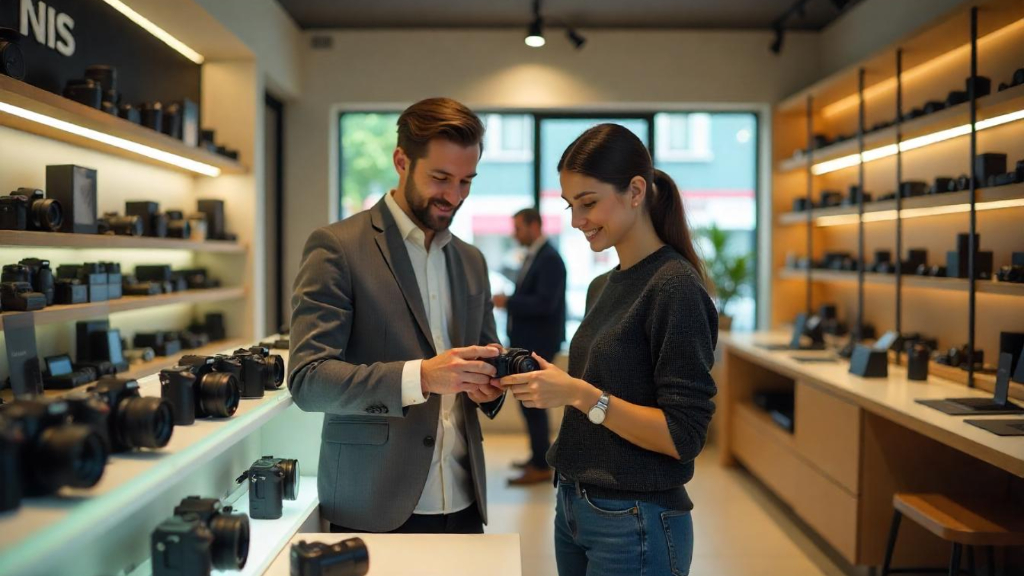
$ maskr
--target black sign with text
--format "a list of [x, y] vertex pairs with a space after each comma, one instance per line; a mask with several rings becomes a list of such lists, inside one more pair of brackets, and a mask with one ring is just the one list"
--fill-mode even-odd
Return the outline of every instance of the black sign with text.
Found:
[[102, 0], [0, 0], [0, 26], [17, 30], [21, 35], [21, 48], [25, 56], [27, 72], [25, 82], [60, 95], [67, 80], [82, 78], [87, 66], [101, 64], [117, 68], [117, 86], [122, 102], [136, 104], [148, 101], [174, 102], [185, 98], [200, 102], [200, 66], [180, 54]]

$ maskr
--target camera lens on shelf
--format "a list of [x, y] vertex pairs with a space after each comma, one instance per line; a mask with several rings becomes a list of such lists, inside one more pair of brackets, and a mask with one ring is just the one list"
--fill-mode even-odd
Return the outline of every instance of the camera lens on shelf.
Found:
[[290, 568], [291, 574], [299, 576], [311, 576], [325, 574], [330, 574], [336, 576], [365, 576], [369, 570], [369, 555], [364, 541], [359, 538], [350, 538], [334, 544], [300, 541], [292, 545], [290, 552]]
[[232, 415], [237, 409], [240, 397], [238, 382], [234, 375], [229, 373], [211, 372], [202, 377], [199, 384], [199, 399], [203, 414], [218, 417], [227, 417]]
[[0, 74], [6, 75], [17, 80], [24, 80], [26, 73], [26, 64], [23, 54], [19, 45], [21, 38], [21, 34], [16, 30], [9, 28], [0, 27]]
[[214, 543], [211, 550], [214, 568], [221, 570], [238, 570], [244, 567], [248, 556], [250, 537], [249, 525], [247, 517], [243, 515], [235, 515], [219, 514], [210, 521], [210, 529], [214, 536]]
[[102, 101], [102, 91], [99, 83], [87, 78], [69, 80], [66, 84], [63, 93], [65, 97], [95, 109], [100, 109]]

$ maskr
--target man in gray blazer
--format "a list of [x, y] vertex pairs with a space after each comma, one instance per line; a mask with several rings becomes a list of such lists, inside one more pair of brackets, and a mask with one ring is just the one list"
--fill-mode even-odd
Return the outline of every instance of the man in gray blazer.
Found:
[[478, 409], [493, 419], [503, 403], [504, 394], [492, 379], [496, 370], [484, 360], [499, 355], [486, 263], [479, 250], [453, 236], [447, 228], [468, 193], [482, 149], [483, 125], [475, 114], [455, 100], [436, 98], [413, 104], [398, 120], [398, 144], [393, 157], [400, 184], [371, 209], [313, 232], [307, 242], [293, 294], [289, 386], [295, 402], [302, 410], [324, 412], [318, 483], [321, 513], [337, 532], [480, 533], [487, 519], [485, 466]]

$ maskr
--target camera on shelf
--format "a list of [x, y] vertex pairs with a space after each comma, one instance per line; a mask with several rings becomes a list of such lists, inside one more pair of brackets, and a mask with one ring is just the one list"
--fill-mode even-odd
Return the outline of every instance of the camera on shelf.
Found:
[[138, 348], [152, 348], [157, 356], [170, 356], [179, 353], [182, 347], [181, 342], [178, 338], [177, 333], [167, 331], [149, 332], [137, 332], [133, 338], [133, 347]]
[[168, 215], [159, 211], [159, 204], [155, 202], [143, 201], [129, 201], [125, 203], [125, 215], [138, 217], [143, 222], [143, 236], [164, 238], [168, 236], [168, 226], [169, 220]]
[[492, 358], [484, 358], [483, 361], [495, 367], [497, 372], [494, 378], [502, 378], [508, 375], [525, 373], [535, 371], [540, 369], [538, 362], [532, 357], [532, 353], [528, 350], [517, 348], [508, 348], [503, 353], [496, 357]]
[[254, 519], [276, 519], [281, 517], [283, 513], [283, 500], [293, 501], [297, 499], [300, 479], [298, 460], [275, 458], [271, 456], [264, 456], [253, 463], [247, 473], [249, 484], [249, 515]]
[[2, 282], [0, 285], [0, 309], [7, 311], [34, 311], [43, 309], [46, 305], [46, 296], [42, 293], [34, 291], [32, 285], [27, 282]]
[[63, 92], [64, 97], [89, 107], [97, 109], [101, 109], [102, 105], [102, 87], [99, 83], [89, 78], [69, 79], [65, 85]]
[[188, 355], [182, 356], [179, 360], [179, 365], [190, 365], [201, 366], [214, 372], [219, 373], [230, 374], [236, 383], [241, 398], [258, 398], [264, 396], [264, 388], [256, 376], [249, 376], [247, 380], [243, 380], [243, 365], [240, 359], [230, 356], [219, 354], [214, 356]]
[[[958, 367], [964, 370], [968, 370], [968, 363], [969, 349], [966, 344], [959, 347], [953, 347], [944, 352], [940, 351], [933, 354], [933, 359], [936, 363], [948, 366]], [[973, 359], [976, 371], [982, 369], [984, 364], [984, 350], [975, 350]]]
[[[76, 280], [85, 286], [89, 302], [109, 301], [111, 294], [110, 277], [107, 272], [107, 267], [100, 263], [91, 262], [82, 264], [63, 264], [57, 267], [57, 279]], [[117, 290], [114, 295], [119, 295], [121, 291]], [[116, 274], [120, 274], [119, 267]]]
[[1009, 83], [1000, 83], [998, 87], [998, 91], [1006, 90], [1017, 86], [1024, 85], [1024, 68], [1020, 68], [1015, 71]]
[[48, 260], [44, 260], [36, 258], [25, 258], [18, 263], [28, 271], [28, 281], [36, 292], [43, 293], [46, 297], [46, 302], [47, 306], [55, 304], [55, 281], [53, 271]]
[[[272, 390], [280, 388], [284, 380], [284, 362], [282, 356], [275, 354], [271, 354], [268, 348], [260, 346], [254, 346], [247, 349], [238, 349], [232, 355], [241, 362], [242, 368], [240, 382], [243, 389], [254, 390], [258, 389]], [[261, 391], [258, 396], [263, 396]], [[243, 392], [243, 397], [247, 396]]]
[[190, 224], [190, 220], [186, 219], [182, 211], [174, 210], [169, 210], [166, 212], [167, 220], [167, 237], [181, 239], [192, 239], [192, 233]]
[[123, 357], [120, 329], [111, 329], [108, 320], [81, 321], [76, 324], [76, 359], [79, 366], [95, 366], [100, 376], [108, 375], [128, 370], [128, 364]]
[[70, 357], [66, 354], [62, 354], [44, 358], [45, 370], [43, 374], [44, 389], [50, 390], [75, 388], [97, 380], [98, 376], [94, 367], [85, 366], [75, 369]]
[[174, 516], [166, 520], [155, 529], [151, 537], [152, 567], [154, 576], [207, 576], [214, 570], [240, 570], [245, 566], [249, 552], [250, 534], [248, 518], [243, 514], [231, 514], [231, 507], [222, 507], [218, 500], [191, 496], [184, 499], [174, 510]]
[[26, 63], [20, 47], [21, 35], [18, 30], [0, 27], [0, 73], [18, 80], [23, 80], [26, 74]]
[[42, 190], [27, 188], [20, 188], [6, 196], [0, 196], [0, 229], [36, 231], [57, 231], [61, 228], [63, 221], [63, 211], [61, 203], [55, 199], [47, 198]]
[[63, 305], [87, 303], [89, 294], [87, 286], [77, 279], [69, 279], [59, 278], [55, 280], [55, 290], [54, 303]]
[[292, 545], [290, 551], [290, 573], [294, 576], [365, 576], [369, 570], [369, 555], [364, 541], [359, 538], [350, 538], [334, 544], [300, 541]]
[[191, 425], [196, 418], [215, 417], [229, 417], [234, 414], [238, 407], [240, 394], [237, 378], [231, 373], [215, 372], [209, 364], [180, 364], [160, 371], [161, 397], [171, 404], [175, 425]]
[[155, 352], [152, 348], [147, 347], [124, 349], [124, 355], [130, 364], [136, 364], [149, 362], [154, 360], [156, 356]]
[[98, 219], [99, 226], [97, 231], [101, 234], [138, 237], [143, 235], [144, 227], [142, 219], [137, 216], [129, 215], [120, 216], [115, 212], [108, 212]]
[[171, 406], [165, 401], [156, 397], [141, 397], [137, 380], [105, 376], [84, 392], [74, 392], [63, 397], [69, 406], [74, 422], [91, 426], [104, 440], [107, 450], [112, 453], [124, 452], [138, 448], [161, 448], [167, 445], [173, 432], [174, 424]]
[[11, 495], [20, 493], [25, 496], [42, 496], [56, 493], [61, 487], [88, 488], [94, 486], [102, 476], [107, 461], [108, 453], [101, 436], [89, 426], [72, 423], [68, 403], [59, 399], [20, 399], [0, 406], [0, 411], [5, 429], [3, 436], [9, 445], [4, 449], [6, 453], [16, 452], [15, 470], [20, 470], [14, 482], [0, 485], [0, 501], [11, 502]]
[[1013, 252], [1011, 258], [1011, 264], [1007, 266], [1002, 266], [997, 274], [997, 279], [1002, 282], [1020, 283], [1024, 283], [1024, 252]]
[[158, 295], [163, 292], [163, 284], [158, 282], [143, 281], [139, 281], [135, 275], [123, 275], [122, 280], [122, 294], [130, 296], [147, 296]]

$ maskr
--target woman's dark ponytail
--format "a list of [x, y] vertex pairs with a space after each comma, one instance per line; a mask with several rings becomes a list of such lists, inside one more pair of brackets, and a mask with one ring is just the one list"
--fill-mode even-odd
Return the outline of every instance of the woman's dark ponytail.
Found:
[[653, 169], [653, 187], [647, 197], [646, 204], [655, 230], [661, 240], [682, 255], [695, 269], [704, 283], [708, 284], [706, 271], [703, 263], [696, 251], [692, 235], [685, 217], [681, 195], [673, 179], [666, 173], [658, 169]]
[[673, 248], [693, 265], [704, 284], [711, 290], [705, 267], [698, 255], [684, 213], [682, 201], [679, 191], [672, 178], [662, 171], [654, 169], [649, 151], [635, 134], [621, 125], [607, 123], [592, 127], [579, 136], [564, 152], [557, 166], [559, 173], [564, 170], [589, 176], [612, 186], [624, 193], [635, 176], [642, 176], [647, 184], [646, 205], [655, 230], [661, 240]]

